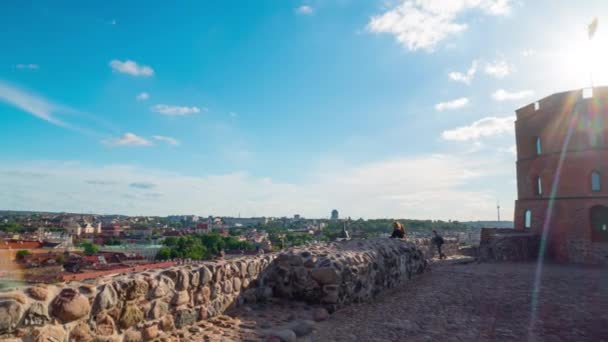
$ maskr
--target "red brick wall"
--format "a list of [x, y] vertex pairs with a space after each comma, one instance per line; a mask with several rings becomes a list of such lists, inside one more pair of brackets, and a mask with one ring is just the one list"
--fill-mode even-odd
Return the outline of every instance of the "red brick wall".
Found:
[[[547, 254], [559, 261], [567, 261], [591, 263], [608, 263], [608, 244], [591, 242], [590, 208], [596, 205], [608, 206], [608, 125], [603, 119], [608, 113], [608, 87], [594, 89], [594, 96], [590, 99], [582, 99], [580, 91], [567, 92], [553, 95], [539, 101], [541, 107], [535, 111], [533, 103], [517, 111], [516, 134], [518, 159], [517, 164], [518, 197], [514, 214], [515, 230], [524, 231], [525, 211], [529, 209], [532, 213], [531, 232], [541, 234], [545, 223], [548, 227], [547, 244]], [[571, 127], [571, 137], [566, 147], [561, 171], [558, 179], [550, 218], [546, 217], [552, 188], [569, 127]], [[592, 171], [600, 171], [602, 189], [598, 192], [591, 191], [591, 175]], [[541, 156], [536, 153], [536, 137], [541, 137], [542, 151]], [[537, 176], [541, 176], [542, 188], [542, 195], [537, 194]]]

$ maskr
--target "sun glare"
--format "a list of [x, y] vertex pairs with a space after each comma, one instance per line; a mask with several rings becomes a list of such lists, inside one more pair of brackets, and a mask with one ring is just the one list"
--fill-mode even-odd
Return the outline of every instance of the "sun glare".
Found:
[[557, 65], [553, 70], [558, 73], [557, 77], [566, 82], [573, 87], [584, 87], [604, 85], [608, 84], [608, 69], [606, 66], [606, 60], [608, 60], [608, 42], [606, 35], [599, 33], [591, 40], [582, 34], [573, 34], [562, 40], [563, 46], [557, 54], [554, 61]]

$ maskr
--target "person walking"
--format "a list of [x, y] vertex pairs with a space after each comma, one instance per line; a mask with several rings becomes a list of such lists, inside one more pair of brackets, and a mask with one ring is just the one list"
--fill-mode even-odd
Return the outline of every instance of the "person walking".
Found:
[[444, 240], [442, 236], [438, 234], [439, 233], [435, 230], [432, 231], [433, 234], [432, 243], [436, 246], [439, 256], [440, 259], [444, 259], [447, 257], [446, 256], [442, 251], [442, 245], [444, 244]]
[[400, 222], [396, 221], [394, 221], [393, 224], [393, 231], [391, 236], [389, 237], [392, 238], [397, 238], [404, 239], [405, 237], [405, 227]]

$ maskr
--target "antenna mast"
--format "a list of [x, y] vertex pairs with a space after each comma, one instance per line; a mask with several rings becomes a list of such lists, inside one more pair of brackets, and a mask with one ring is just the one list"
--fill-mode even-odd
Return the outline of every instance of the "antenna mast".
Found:
[[498, 200], [497, 202], [497, 219], [499, 223], [500, 221], [500, 206]]

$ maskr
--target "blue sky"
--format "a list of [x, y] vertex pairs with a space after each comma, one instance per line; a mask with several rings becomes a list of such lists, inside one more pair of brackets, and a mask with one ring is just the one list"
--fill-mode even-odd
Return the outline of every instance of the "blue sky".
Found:
[[[3, 128], [0, 143], [0, 209], [69, 211], [141, 215], [192, 214], [327, 217], [333, 207], [351, 217], [398, 217], [469, 220], [494, 218], [497, 200], [503, 208], [503, 217], [511, 218], [516, 195], [513, 123], [514, 109], [554, 92], [588, 86], [590, 69], [596, 84], [608, 80], [606, 68], [596, 67], [605, 56], [604, 14], [608, 6], [600, 1], [586, 1], [584, 6], [568, 1], [457, 0], [451, 1], [298, 1], [276, 0], [270, 1], [132, 1], [128, 2], [28, 1], [2, 3], [0, 14], [0, 122]], [[595, 15], [600, 19], [599, 31], [591, 44], [587, 41], [586, 26]]]

